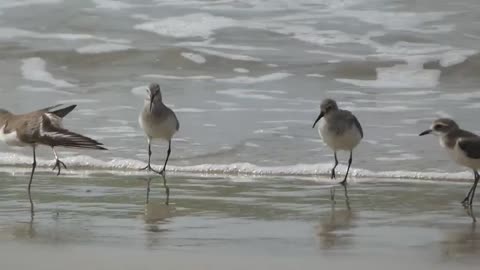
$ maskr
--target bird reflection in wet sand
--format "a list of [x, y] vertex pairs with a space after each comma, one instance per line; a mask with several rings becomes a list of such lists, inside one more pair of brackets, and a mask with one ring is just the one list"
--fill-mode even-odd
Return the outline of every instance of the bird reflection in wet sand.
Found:
[[35, 238], [36, 234], [36, 231], [34, 227], [34, 216], [32, 212], [29, 222], [24, 222], [18, 223], [14, 230], [13, 234], [15, 238], [22, 239], [31, 239]]
[[[165, 205], [169, 205], [170, 189], [168, 185], [167, 184], [166, 176], [164, 175], [165, 174], [161, 175], [163, 179], [163, 186], [165, 189], [166, 194]], [[152, 179], [150, 176], [147, 180], [146, 198], [146, 204], [150, 203], [149, 202], [149, 198], [151, 187], [150, 188]]]
[[[344, 185], [343, 185], [345, 200], [347, 208], [350, 209], [350, 203], [348, 194], [348, 190], [346, 186]], [[334, 185], [330, 190], [330, 197], [333, 204], [335, 204], [335, 191], [336, 187]]]
[[475, 214], [473, 210], [473, 206], [471, 205], [464, 205], [464, 208], [468, 216], [470, 216], [472, 219], [473, 223], [476, 223], [476, 218]]
[[442, 249], [444, 257], [448, 259], [457, 259], [463, 256], [473, 256], [478, 257], [480, 254], [480, 233], [476, 229], [476, 223], [472, 222], [471, 224], [461, 224], [466, 226], [462, 230], [458, 230], [458, 228], [454, 231], [447, 233], [444, 241], [442, 241], [444, 248]]
[[30, 213], [32, 222], [33, 222], [33, 218], [35, 214], [35, 212], [33, 200], [31, 194], [31, 192], [28, 192], [28, 197], [30, 204]]
[[321, 245], [323, 249], [331, 249], [340, 246], [352, 245], [352, 235], [347, 231], [353, 227], [353, 222], [355, 218], [355, 215], [351, 208], [346, 185], [343, 186], [345, 194], [345, 209], [336, 209], [336, 203], [334, 199], [335, 187], [331, 189], [332, 200], [331, 201], [331, 210], [330, 215], [321, 220], [319, 225], [317, 227], [317, 235], [320, 239]]
[[150, 192], [150, 186], [151, 182], [154, 178], [149, 177], [147, 180], [147, 190], [146, 201], [144, 207], [144, 213], [143, 218], [145, 222], [145, 230], [147, 233], [147, 247], [154, 247], [158, 245], [161, 239], [163, 234], [158, 234], [169, 230], [165, 226], [169, 221], [170, 218], [173, 217], [175, 211], [175, 207], [169, 204], [169, 189], [166, 183], [165, 175], [163, 176], [164, 180], [164, 185], [167, 195], [165, 200], [155, 200], [154, 198], [150, 198], [149, 194]]

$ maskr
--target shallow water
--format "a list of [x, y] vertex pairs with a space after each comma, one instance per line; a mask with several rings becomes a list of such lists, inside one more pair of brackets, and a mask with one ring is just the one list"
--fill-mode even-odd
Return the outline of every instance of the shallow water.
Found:
[[[408, 257], [413, 266], [437, 266], [442, 269], [454, 266], [467, 270], [480, 261], [480, 234], [459, 202], [470, 185], [452, 182], [441, 184], [403, 180], [376, 180], [350, 185], [347, 190], [348, 202], [342, 187], [319, 182], [317, 178], [273, 177], [226, 177], [175, 175], [167, 176], [167, 184], [170, 189], [169, 205], [164, 204], [166, 198], [162, 177], [151, 178], [149, 198], [146, 204], [148, 177], [116, 177], [100, 175], [87, 178], [69, 177], [55, 177], [41, 172], [34, 181], [33, 194], [35, 213], [33, 221], [30, 217], [24, 176], [2, 175], [0, 201], [0, 249], [4, 250], [0, 264], [11, 269], [21, 269], [38, 260], [42, 262], [36, 269], [65, 266], [81, 269], [66, 259], [97, 257], [95, 250], [104, 256], [102, 265], [111, 270], [114, 266], [137, 265], [153, 266], [157, 255], [166, 258], [166, 265], [191, 268], [211, 266], [213, 270], [227, 267], [229, 257], [233, 268], [258, 261], [257, 269], [278, 263], [280, 269], [288, 269], [289, 264], [281, 265], [282, 260], [294, 262], [312, 269], [318, 262], [337, 264], [358, 262], [360, 266], [373, 266], [372, 256], [378, 259], [378, 263], [386, 265], [389, 261], [380, 258], [391, 258], [394, 263]], [[131, 255], [109, 261], [104, 258], [127, 252]], [[31, 254], [32, 260], [24, 262], [18, 254]], [[54, 254], [70, 249], [65, 258], [57, 258]], [[98, 266], [98, 260], [88, 260], [85, 265]], [[335, 187], [334, 204], [330, 201], [331, 189]], [[181, 257], [190, 256], [191, 264]]]
[[[421, 0], [273, 1], [162, 1], [144, 0], [133, 3], [107, 0], [77, 1], [48, 0], [4, 1], [0, 5], [0, 77], [2, 81], [0, 107], [20, 113], [58, 103], [80, 105], [65, 121], [68, 128], [91, 136], [105, 143], [111, 151], [102, 153], [66, 151], [60, 153], [72, 170], [80, 168], [125, 170], [139, 168], [146, 159], [146, 143], [137, 121], [146, 85], [153, 80], [161, 84], [165, 101], [176, 111], [182, 126], [173, 143], [171, 169], [186, 172], [239, 172], [254, 174], [327, 174], [332, 160], [332, 152], [325, 147], [311, 126], [319, 111], [319, 101], [327, 96], [338, 99], [341, 106], [357, 113], [365, 131], [365, 138], [354, 154], [354, 174], [366, 176], [428, 178], [471, 178], [469, 173], [446, 175], [437, 173], [456, 172], [463, 170], [452, 164], [433, 138], [416, 137], [438, 116], [452, 116], [466, 129], [477, 130], [476, 121], [478, 77], [479, 4], [476, 0], [442, 1]], [[30, 163], [30, 151], [12, 149], [0, 144], [0, 166], [23, 166]], [[165, 144], [159, 143], [154, 152], [154, 164], [163, 164]], [[39, 153], [42, 160], [52, 160], [48, 149]]]

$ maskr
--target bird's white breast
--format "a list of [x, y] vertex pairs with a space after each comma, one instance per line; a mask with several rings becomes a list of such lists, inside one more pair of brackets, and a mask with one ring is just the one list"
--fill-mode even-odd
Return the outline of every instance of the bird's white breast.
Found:
[[17, 137], [17, 132], [15, 131], [9, 133], [5, 133], [5, 125], [3, 125], [0, 129], [0, 141], [2, 141], [8, 145], [13, 146], [23, 146], [27, 145], [27, 144], [19, 140], [18, 135]]
[[170, 140], [176, 132], [177, 122], [175, 116], [172, 115], [166, 118], [161, 121], [158, 121], [154, 118], [150, 118], [142, 117], [141, 113], [139, 120], [140, 125], [143, 129], [148, 137], [155, 139], [156, 138]]
[[327, 121], [321, 118], [319, 128], [319, 133], [323, 140], [325, 144], [326, 144], [335, 151], [338, 150], [344, 150], [349, 151], [356, 147], [360, 141], [361, 141], [362, 137], [358, 129], [354, 125], [341, 134], [337, 134], [330, 129], [329, 129]]
[[480, 159], [476, 159], [468, 157], [464, 151], [458, 146], [458, 139], [453, 149], [446, 148], [449, 153], [449, 154], [454, 161], [458, 164], [472, 169], [480, 169]]

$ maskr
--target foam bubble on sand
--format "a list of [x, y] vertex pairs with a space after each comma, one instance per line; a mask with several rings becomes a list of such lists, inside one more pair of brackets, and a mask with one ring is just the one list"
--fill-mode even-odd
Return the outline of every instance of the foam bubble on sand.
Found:
[[98, 54], [102, 53], [115, 52], [128, 50], [132, 48], [131, 46], [126, 45], [122, 44], [106, 43], [96, 43], [98, 44], [93, 44], [82, 47], [76, 49], [76, 53], [77, 52], [81, 54]]
[[21, 69], [23, 77], [28, 80], [45, 82], [53, 85], [57, 87], [74, 87], [75, 85], [59, 79], [55, 79], [50, 73], [46, 71], [46, 63], [43, 59], [36, 57], [31, 58], [23, 59]]
[[251, 84], [265, 82], [272, 81], [281, 80], [288, 77], [292, 75], [293, 74], [288, 73], [281, 72], [277, 73], [274, 73], [268, 74], [261, 76], [256, 77], [244, 76], [240, 76], [231, 78], [221, 79], [216, 79], [216, 81], [220, 82], [224, 82], [242, 84]]
[[261, 59], [245, 55], [235, 54], [222, 52], [214, 50], [201, 48], [193, 48], [195, 51], [206, 54], [220, 57], [233, 60], [243, 61], [247, 61], [258, 62], [262, 61]]
[[181, 55], [185, 58], [193, 62], [198, 64], [202, 64], [206, 62], [206, 60], [202, 55], [188, 52], [182, 52]]
[[400, 64], [392, 67], [384, 68], [377, 68], [377, 80], [364, 80], [352, 79], [336, 78], [337, 81], [362, 87], [383, 88], [431, 88], [437, 86], [441, 72], [440, 70], [426, 70], [416, 65], [404, 64]]
[[206, 13], [195, 13], [182, 16], [170, 17], [165, 19], [139, 24], [134, 26], [134, 29], [152, 32], [160, 35], [178, 38], [199, 37], [207, 38], [214, 33], [214, 31], [219, 29], [236, 26], [237, 22], [230, 18], [220, 16], [216, 16]]
[[95, 3], [96, 7], [96, 8], [103, 9], [117, 10], [129, 8], [133, 7], [133, 5], [123, 2], [115, 0], [91, 0]]

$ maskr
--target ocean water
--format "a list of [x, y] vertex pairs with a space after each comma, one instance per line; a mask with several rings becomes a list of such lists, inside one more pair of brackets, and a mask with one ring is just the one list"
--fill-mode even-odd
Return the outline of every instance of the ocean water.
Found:
[[[65, 120], [65, 127], [100, 140], [111, 150], [103, 152], [62, 150], [60, 156], [69, 168], [66, 174], [87, 174], [92, 171], [104, 170], [120, 174], [135, 174], [147, 159], [146, 142], [137, 120], [145, 95], [145, 88], [151, 81], [160, 83], [165, 101], [176, 113], [181, 123], [179, 133], [175, 136], [169, 170], [190, 173], [301, 175], [326, 175], [332, 165], [332, 153], [322, 142], [312, 124], [319, 112], [319, 102], [326, 97], [337, 98], [341, 107], [351, 110], [359, 117], [366, 136], [355, 152], [352, 174], [356, 176], [437, 179], [471, 179], [470, 173], [451, 163], [434, 137], [417, 137], [438, 116], [455, 118], [463, 128], [478, 132], [480, 44], [480, 2], [476, 0], [395, 0], [299, 0], [137, 1], [95, 0], [89, 1], [45, 0], [5, 0], [0, 3], [0, 107], [21, 113], [59, 103], [79, 105]], [[23, 171], [31, 162], [31, 149], [16, 149], [0, 145], [0, 169], [9, 172]], [[153, 164], [163, 164], [167, 144], [158, 141], [154, 148]], [[45, 170], [54, 163], [49, 148], [39, 150], [40, 166]], [[341, 155], [342, 163], [346, 163], [347, 155]]]

